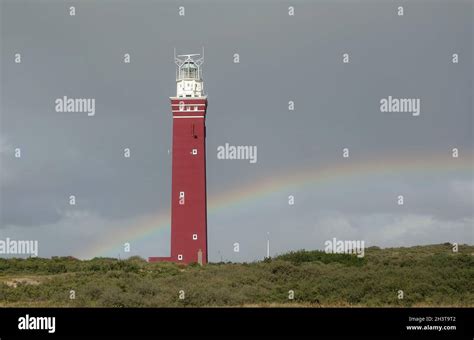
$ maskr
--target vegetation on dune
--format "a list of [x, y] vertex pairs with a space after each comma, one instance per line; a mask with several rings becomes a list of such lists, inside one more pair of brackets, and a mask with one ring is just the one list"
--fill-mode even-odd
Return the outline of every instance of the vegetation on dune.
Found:
[[352, 256], [345, 254], [328, 254], [322, 251], [310, 251], [300, 250], [298, 251], [292, 251], [288, 253], [277, 256], [276, 259], [291, 262], [297, 264], [308, 262], [320, 262], [325, 264], [332, 263], [339, 263], [347, 265], [351, 265], [360, 266], [365, 263], [365, 259], [356, 256]]
[[[364, 258], [343, 254], [328, 254], [318, 251], [298, 251], [280, 255], [260, 262], [246, 263], [212, 263], [202, 267], [195, 265], [184, 266], [171, 263], [149, 263], [137, 256], [124, 260], [101, 258], [83, 261], [68, 257], [48, 259], [37, 258], [21, 259], [0, 259], [0, 306], [91, 306], [124, 307], [199, 306], [416, 306], [474, 306], [474, 246], [460, 245], [458, 253], [453, 253], [450, 244], [382, 249], [375, 247], [366, 249]], [[398, 299], [400, 289], [404, 294], [403, 299]], [[294, 292], [294, 299], [289, 299], [290, 290]], [[72, 289], [75, 293], [75, 299], [70, 299]], [[180, 299], [180, 291], [184, 292], [184, 299]]]

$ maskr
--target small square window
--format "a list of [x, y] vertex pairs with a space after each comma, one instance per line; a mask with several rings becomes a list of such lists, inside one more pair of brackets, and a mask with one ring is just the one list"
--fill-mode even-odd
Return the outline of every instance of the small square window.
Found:
[[197, 155], [197, 149], [193, 149], [192, 152], [193, 155]]
[[197, 240], [197, 234], [193, 234], [193, 238], [192, 236], [193, 240]]
[[178, 259], [179, 261], [183, 260], [183, 255], [182, 254], [178, 254]]

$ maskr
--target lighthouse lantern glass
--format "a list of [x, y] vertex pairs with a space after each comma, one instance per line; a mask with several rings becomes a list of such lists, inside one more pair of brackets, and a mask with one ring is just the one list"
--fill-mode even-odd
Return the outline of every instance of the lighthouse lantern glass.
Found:
[[199, 55], [195, 54], [191, 54], [189, 55], [181, 55], [175, 58], [175, 62], [177, 66], [176, 74], [177, 90], [177, 97], [203, 97], [204, 93], [203, 89], [204, 89], [202, 77], [202, 70], [201, 66], [203, 62], [203, 57], [197, 59], [192, 57]]

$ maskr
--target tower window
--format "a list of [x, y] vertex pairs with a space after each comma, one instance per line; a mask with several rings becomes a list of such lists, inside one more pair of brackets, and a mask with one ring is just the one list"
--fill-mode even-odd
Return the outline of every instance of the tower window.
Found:
[[197, 240], [197, 234], [193, 234], [193, 238], [192, 236], [193, 240]]

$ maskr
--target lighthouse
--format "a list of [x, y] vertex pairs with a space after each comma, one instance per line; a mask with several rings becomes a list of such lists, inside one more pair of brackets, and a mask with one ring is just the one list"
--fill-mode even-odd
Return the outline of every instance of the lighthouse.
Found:
[[164, 261], [170, 261], [180, 263], [193, 263], [206, 264], [208, 260], [207, 241], [207, 206], [206, 183], [206, 128], [205, 123], [207, 107], [207, 97], [204, 93], [204, 86], [202, 74], [202, 65], [205, 58], [203, 54], [195, 54], [175, 55], [176, 73], [176, 96], [170, 97], [173, 120], [172, 155], [172, 182], [171, 205], [171, 252], [170, 257], [150, 257], [149, 262]]

